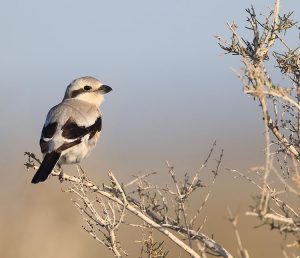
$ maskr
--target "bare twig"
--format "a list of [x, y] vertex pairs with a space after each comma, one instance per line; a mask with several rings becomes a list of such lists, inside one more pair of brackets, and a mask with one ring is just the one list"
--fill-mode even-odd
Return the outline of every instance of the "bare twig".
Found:
[[[76, 201], [74, 204], [86, 218], [85, 220], [90, 228], [84, 228], [95, 240], [109, 248], [113, 252], [116, 257], [120, 257], [121, 253], [127, 254], [116, 239], [116, 231], [124, 220], [125, 214], [125, 210], [133, 214], [149, 227], [154, 229], [160, 232], [188, 253], [193, 257], [202, 257], [199, 254], [177, 236], [170, 232], [170, 229], [178, 233], [182, 234], [191, 241], [201, 240], [207, 251], [211, 251], [220, 256], [229, 258], [233, 256], [224, 248], [208, 237], [185, 226], [180, 225], [172, 218], [167, 216], [166, 209], [168, 209], [166, 201], [159, 189], [151, 188], [160, 193], [163, 203], [163, 208], [161, 211], [159, 201], [155, 194], [153, 197], [148, 190], [143, 189], [143, 184], [149, 185], [143, 176], [130, 185], [139, 184], [140, 190], [141, 202], [133, 197], [126, 194], [123, 188], [111, 171], [108, 174], [112, 186], [105, 185], [101, 188], [94, 183], [85, 176], [79, 168], [79, 177], [64, 174], [60, 176], [63, 180], [71, 183], [73, 185], [65, 191], [75, 194], [79, 198], [80, 202]], [[188, 198], [190, 194], [188, 179], [186, 178], [183, 187], [184, 191], [180, 190], [181, 186], [178, 185], [178, 191], [184, 198]], [[29, 160], [26, 164], [26, 168], [37, 169], [37, 167], [32, 160], [33, 154], [27, 153]], [[202, 187], [198, 180], [192, 179], [193, 187]], [[51, 175], [59, 177], [60, 171], [53, 170]], [[94, 207], [98, 203], [103, 211], [99, 213]], [[102, 240], [97, 234], [98, 231], [105, 237]], [[92, 194], [96, 196], [96, 201], [91, 201]], [[136, 225], [143, 228], [143, 225]], [[106, 201], [101, 198], [106, 198]], [[218, 161], [217, 170], [219, 166]], [[36, 162], [39, 162], [37, 158]]]

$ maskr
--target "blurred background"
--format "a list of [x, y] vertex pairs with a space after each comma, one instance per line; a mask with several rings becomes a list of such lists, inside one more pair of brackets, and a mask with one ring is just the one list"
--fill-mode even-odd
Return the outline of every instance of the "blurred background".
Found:
[[[84, 257], [104, 257], [110, 254], [89, 237], [81, 228], [82, 221], [67, 195], [61, 192], [63, 185], [53, 178], [43, 184], [35, 185], [30, 184], [32, 173], [26, 171], [24, 151], [32, 151], [41, 157], [38, 143], [41, 130], [48, 110], [62, 100], [66, 86], [75, 78], [87, 75], [94, 76], [114, 89], [107, 97], [102, 107], [103, 119], [102, 138], [93, 152], [81, 165], [94, 180], [100, 183], [106, 180], [106, 172], [110, 168], [121, 181], [127, 182], [132, 179], [131, 175], [157, 171], [156, 180], [163, 184], [169, 181], [165, 160], [174, 165], [178, 176], [183, 176], [185, 172], [194, 173], [199, 169], [213, 142], [217, 139], [217, 150], [225, 149], [222, 167], [210, 199], [203, 212], [203, 217], [207, 216], [207, 221], [203, 231], [235, 254], [237, 247], [233, 229], [227, 219], [227, 205], [239, 216], [239, 227], [243, 243], [253, 257], [281, 257], [280, 245], [284, 243], [284, 238], [264, 227], [254, 229], [258, 222], [243, 215], [257, 189], [226, 171], [226, 167], [237, 169], [247, 173], [250, 167], [263, 165], [264, 141], [263, 126], [258, 105], [243, 94], [241, 84], [229, 67], [240, 68], [239, 60], [223, 56], [213, 35], [229, 36], [225, 22], [234, 20], [245, 34], [246, 16], [244, 9], [253, 4], [258, 12], [271, 10], [273, 1], [236, 0], [220, 1], [182, 1], [166, 0], [140, 1], [136, 0], [118, 1], [63, 1], [12, 0], [1, 3], [0, 14], [1, 44], [0, 53], [0, 105], [1, 125], [0, 141], [2, 177], [0, 191], [0, 256], [13, 258]], [[125, 241], [125, 248], [132, 254], [128, 257], [137, 257], [139, 246], [133, 242], [141, 237], [137, 234]], [[282, 1], [281, 12], [295, 10], [294, 18], [299, 19], [299, 8], [297, 1]], [[171, 251], [170, 257], [188, 257], [173, 244], [167, 243]], [[67, 166], [65, 171], [76, 174], [75, 166]]]

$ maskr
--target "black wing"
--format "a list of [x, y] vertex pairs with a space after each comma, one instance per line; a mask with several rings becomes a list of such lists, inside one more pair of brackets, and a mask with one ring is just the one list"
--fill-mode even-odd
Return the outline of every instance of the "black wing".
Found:
[[77, 125], [75, 121], [71, 118], [69, 118], [62, 128], [62, 136], [67, 139], [76, 139], [81, 138], [88, 134], [89, 134], [89, 139], [93, 138], [97, 132], [100, 132], [102, 128], [102, 120], [100, 115], [96, 120], [95, 123], [90, 126], [86, 127]]
[[49, 148], [49, 143], [48, 145], [49, 140], [53, 137], [57, 129], [58, 123], [56, 122], [52, 122], [54, 123], [50, 123], [43, 127], [41, 136], [40, 141], [40, 145], [41, 151], [43, 154], [48, 152]]
[[[63, 151], [76, 145], [80, 143], [82, 138], [89, 133], [89, 139], [92, 139], [96, 134], [96, 133], [101, 131], [102, 127], [102, 119], [100, 115], [93, 124], [87, 127], [77, 125], [75, 121], [71, 118], [68, 119], [65, 124], [61, 127], [63, 137], [69, 140], [75, 140], [70, 142], [67, 142], [60, 146], [56, 151], [61, 153]], [[43, 154], [49, 152], [49, 142], [54, 135], [57, 128], [57, 122], [49, 123], [49, 124], [43, 128], [41, 137], [40, 142], [41, 151]]]
[[102, 119], [100, 115], [96, 120], [94, 124], [93, 125], [89, 127], [89, 139], [92, 139], [96, 134], [96, 133], [101, 131], [102, 127]]
[[58, 123], [56, 122], [51, 123], [47, 124], [47, 126], [44, 126], [42, 130], [42, 136], [45, 138], [52, 138], [55, 133], [55, 132], [57, 128]]

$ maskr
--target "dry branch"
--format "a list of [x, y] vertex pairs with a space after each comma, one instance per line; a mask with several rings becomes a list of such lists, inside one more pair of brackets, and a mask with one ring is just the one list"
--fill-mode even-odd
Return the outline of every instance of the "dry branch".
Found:
[[[216, 242], [202, 233], [192, 229], [192, 224], [189, 223], [187, 207], [182, 205], [187, 202], [192, 193], [203, 186], [197, 174], [191, 180], [186, 175], [183, 184], [175, 179], [176, 185], [175, 196], [174, 191], [167, 187], [148, 187], [152, 185], [146, 179], [148, 175], [138, 177], [129, 183], [124, 185], [128, 187], [135, 187], [132, 195], [126, 193], [127, 189], [122, 186], [110, 170], [108, 173], [110, 185], [102, 185], [101, 187], [88, 179], [86, 175], [80, 167], [78, 167], [78, 176], [71, 176], [56, 170], [52, 171], [52, 176], [60, 176], [62, 182], [71, 183], [71, 186], [65, 191], [73, 194], [79, 199], [73, 203], [78, 208], [89, 227], [84, 229], [97, 241], [104, 245], [112, 251], [116, 257], [121, 257], [121, 253], [127, 254], [121, 246], [121, 242], [117, 240], [116, 232], [121, 224], [125, 224], [125, 210], [130, 212], [140, 219], [144, 225], [160, 232], [193, 257], [201, 257], [204, 255], [199, 254], [191, 247], [192, 245], [181, 239], [180, 234], [184, 239], [188, 239], [190, 243], [194, 241], [200, 241], [205, 248], [216, 255], [228, 258], [233, 257], [226, 249]], [[25, 164], [27, 168], [36, 170], [39, 167], [35, 164], [40, 162], [34, 154], [26, 152], [29, 161]], [[174, 219], [168, 212], [169, 208], [167, 202], [171, 198], [178, 204], [174, 214], [177, 214]], [[216, 168], [213, 172], [214, 178], [218, 173], [222, 155], [218, 160]], [[183, 223], [178, 215], [179, 208], [186, 218]], [[175, 178], [175, 174], [172, 170], [173, 176]], [[98, 235], [100, 231], [102, 238]]]
[[[264, 225], [269, 225], [271, 229], [276, 229], [281, 233], [289, 234], [293, 236], [296, 242], [300, 241], [299, 227], [300, 221], [299, 212], [287, 201], [282, 200], [281, 195], [289, 196], [294, 195], [298, 198], [300, 194], [298, 180], [298, 169], [300, 162], [300, 46], [293, 49], [285, 38], [287, 30], [295, 29], [296, 22], [292, 19], [292, 12], [281, 15], [279, 11], [280, 0], [275, 0], [274, 8], [266, 15], [257, 15], [253, 7], [246, 10], [248, 16], [246, 29], [251, 32], [250, 40], [239, 35], [237, 24], [227, 24], [231, 35], [230, 41], [218, 36], [219, 45], [226, 53], [239, 57], [243, 66], [237, 75], [244, 87], [244, 92], [252, 97], [260, 106], [264, 123], [266, 140], [265, 147], [265, 165], [260, 171], [258, 179], [255, 180], [233, 169], [229, 169], [257, 187], [260, 192], [255, 199], [255, 203], [247, 214], [258, 217]], [[269, 64], [273, 65], [274, 69], [285, 78], [285, 86], [275, 83], [268, 70]], [[283, 49], [280, 53], [279, 49]]]

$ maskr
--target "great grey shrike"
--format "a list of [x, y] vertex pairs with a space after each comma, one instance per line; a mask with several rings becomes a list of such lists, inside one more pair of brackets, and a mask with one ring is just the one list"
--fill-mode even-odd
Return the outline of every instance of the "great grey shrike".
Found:
[[98, 80], [90, 76], [86, 76], [74, 80], [67, 88], [62, 102], [49, 110], [41, 135], [40, 142], [40, 147], [44, 157], [42, 162], [38, 170], [34, 176], [31, 182], [35, 184], [46, 180], [56, 164], [60, 165], [65, 164], [74, 164], [78, 163], [88, 155], [95, 146], [99, 138], [102, 125], [101, 113], [99, 108], [104, 99], [103, 95], [111, 91], [111, 87], [104, 85]]

